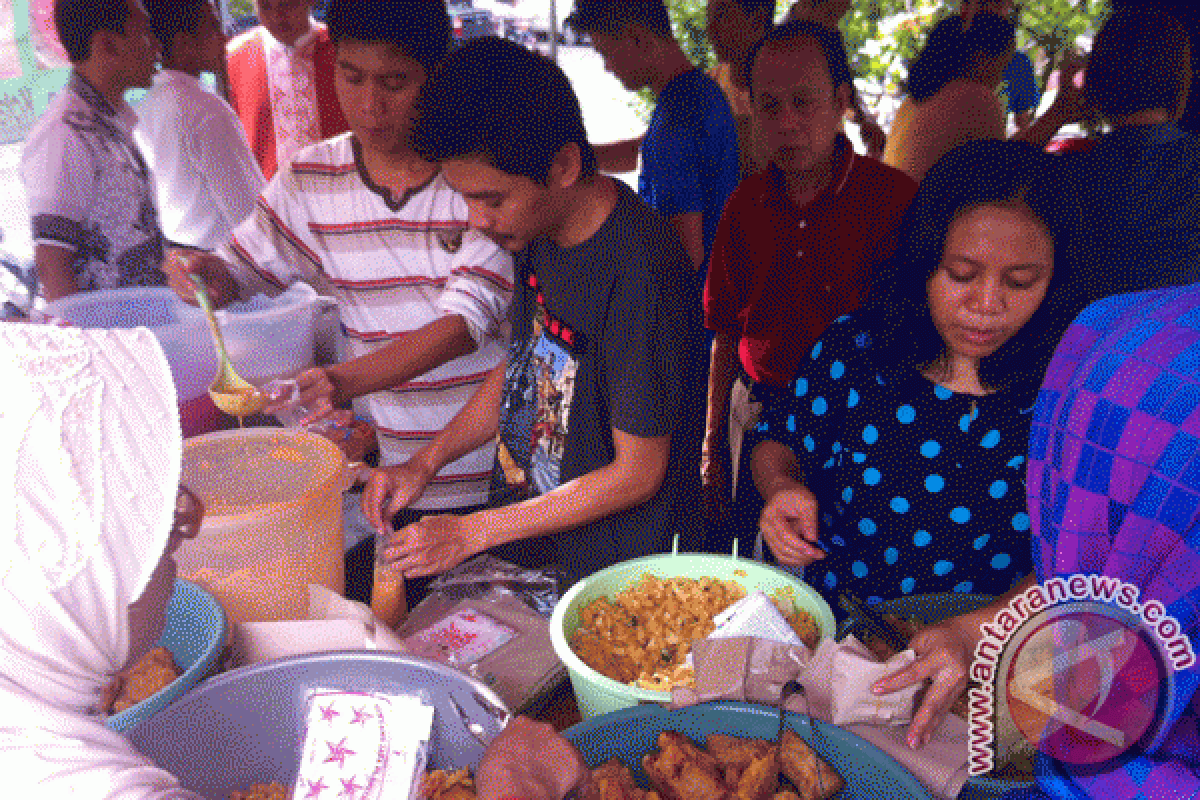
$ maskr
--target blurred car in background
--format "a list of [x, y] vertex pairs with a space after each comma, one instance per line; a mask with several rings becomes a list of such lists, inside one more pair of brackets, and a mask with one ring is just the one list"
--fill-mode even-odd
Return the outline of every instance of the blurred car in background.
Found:
[[453, 36], [455, 43], [461, 43], [477, 37], [497, 35], [497, 21], [490, 10], [461, 5], [451, 5], [447, 9], [451, 20]]

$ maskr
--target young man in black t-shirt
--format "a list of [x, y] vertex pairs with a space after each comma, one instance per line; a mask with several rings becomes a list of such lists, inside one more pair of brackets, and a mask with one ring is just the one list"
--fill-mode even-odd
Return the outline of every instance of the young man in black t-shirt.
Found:
[[557, 564], [572, 582], [616, 562], [669, 550], [674, 534], [682, 534], [681, 549], [696, 546], [699, 450], [703, 421], [703, 341], [699, 308], [689, 297], [691, 265], [675, 231], [621, 183], [597, 174], [576, 98], [564, 73], [550, 61], [503, 39], [480, 39], [463, 46], [427, 85], [414, 135], [417, 148], [429, 159], [440, 161], [447, 181], [466, 198], [471, 224], [517, 255], [512, 347], [506, 369], [497, 367], [454, 421], [407, 463], [375, 472], [364, 498], [364, 511], [377, 527], [417, 497], [441, 467], [498, 434], [501, 444], [492, 482], [492, 508], [465, 516], [428, 517], [394, 535], [388, 553], [409, 578], [439, 573], [486, 549], [521, 541], [520, 560], [529, 565]]

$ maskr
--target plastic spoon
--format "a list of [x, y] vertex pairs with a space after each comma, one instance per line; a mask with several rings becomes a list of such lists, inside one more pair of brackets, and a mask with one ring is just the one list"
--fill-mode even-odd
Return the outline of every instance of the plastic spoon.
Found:
[[214, 405], [226, 414], [240, 418], [257, 413], [264, 407], [268, 400], [259, 390], [236, 373], [229, 359], [219, 325], [213, 312], [211, 303], [205, 284], [199, 276], [194, 275], [190, 276], [196, 287], [196, 298], [206, 315], [218, 357], [218, 371], [208, 390]]

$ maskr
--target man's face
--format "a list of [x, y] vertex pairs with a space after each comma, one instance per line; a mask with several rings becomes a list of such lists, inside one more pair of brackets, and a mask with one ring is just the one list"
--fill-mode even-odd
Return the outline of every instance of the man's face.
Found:
[[554, 201], [551, 190], [524, 177], [508, 174], [478, 159], [466, 158], [447, 161], [442, 164], [443, 173], [449, 185], [464, 197], [468, 210], [470, 227], [486, 235], [507, 251], [514, 253], [520, 252], [534, 239], [544, 235], [552, 235], [555, 217], [553, 213]]
[[726, 63], [734, 63], [741, 59], [753, 44], [753, 38], [757, 31], [757, 23], [748, 16], [742, 6], [735, 0], [710, 0], [707, 7], [706, 33], [719, 61]]
[[627, 35], [616, 35], [609, 33], [594, 33], [591, 35], [592, 47], [603, 57], [605, 69], [616, 77], [623, 85], [626, 90], [635, 91], [649, 85], [650, 78], [645, 62], [644, 54], [637, 45], [633, 38]]
[[840, 132], [846, 105], [846, 86], [835, 91], [822, 49], [813, 39], [802, 38], [783, 47], [773, 45], [762, 48], [755, 62], [752, 82], [754, 119], [771, 161], [786, 174], [800, 174], [812, 171], [830, 159]]
[[392, 153], [407, 147], [417, 98], [426, 78], [426, 72], [420, 63], [405, 55], [391, 42], [368, 42], [352, 39], [339, 39], [337, 47], [337, 63], [335, 73], [335, 87], [341, 107], [350, 127], [364, 148], [383, 153]]
[[313, 0], [257, 0], [256, 4], [260, 21], [270, 34], [281, 43], [291, 46], [310, 30], [310, 17], [313, 6]]
[[160, 53], [159, 43], [153, 34], [149, 18], [140, 0], [127, 0], [128, 14], [123, 33], [114, 37], [118, 50], [115, 60], [116, 66], [124, 79], [123, 83], [130, 88], [136, 87], [149, 88], [152, 84]]
[[216, 13], [211, 4], [206, 4], [199, 20], [195, 34], [198, 47], [198, 53], [200, 65], [204, 70], [215, 73], [219, 71], [224, 60], [226, 40]]

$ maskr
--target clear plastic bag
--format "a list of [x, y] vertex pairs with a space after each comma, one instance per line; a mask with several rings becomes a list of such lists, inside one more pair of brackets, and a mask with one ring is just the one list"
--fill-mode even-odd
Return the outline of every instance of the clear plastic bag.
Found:
[[529, 569], [484, 553], [436, 577], [429, 585], [430, 599], [435, 603], [452, 606], [462, 600], [482, 596], [495, 589], [512, 594], [542, 616], [549, 618], [560, 596], [560, 587], [565, 579], [561, 572], [551, 569]]

